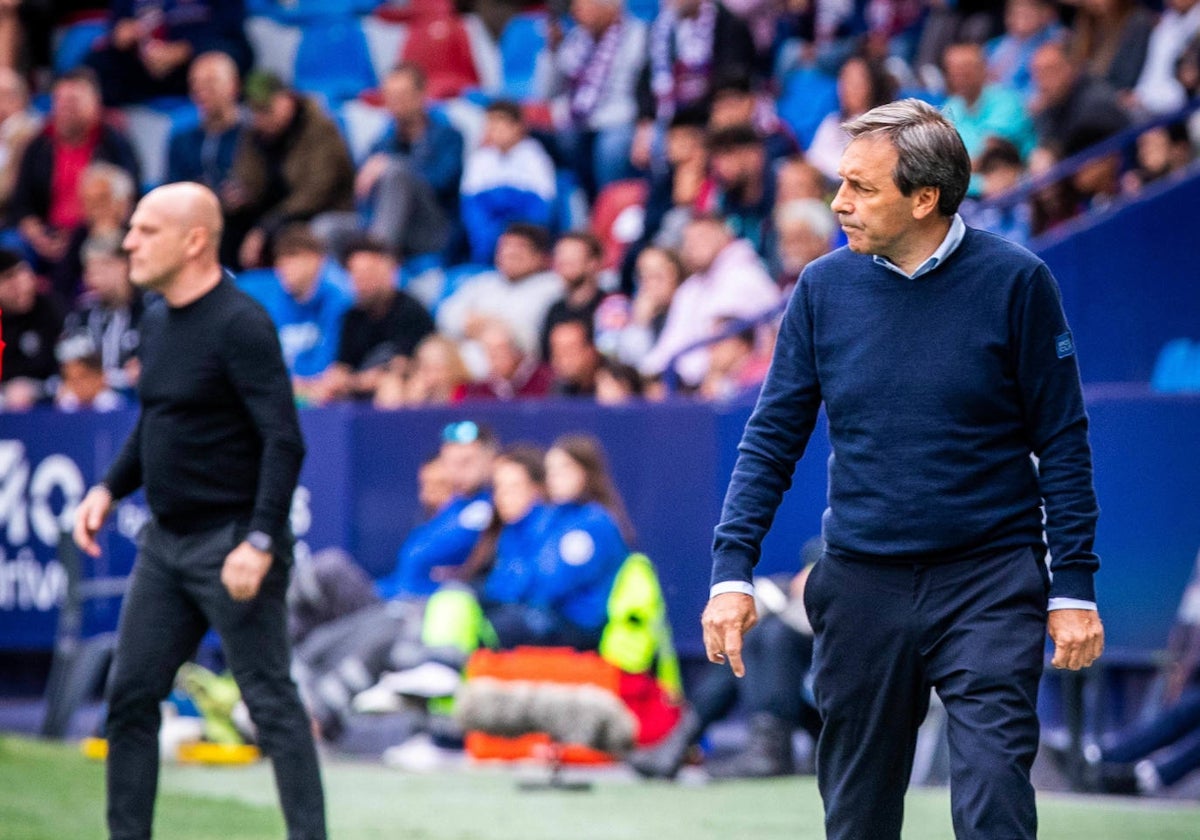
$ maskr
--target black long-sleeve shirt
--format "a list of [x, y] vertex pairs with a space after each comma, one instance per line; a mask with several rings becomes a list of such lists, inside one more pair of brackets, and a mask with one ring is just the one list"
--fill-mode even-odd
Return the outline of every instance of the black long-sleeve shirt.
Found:
[[187, 534], [237, 521], [274, 536], [283, 533], [305, 451], [289, 379], [274, 326], [266, 312], [226, 277], [212, 290], [188, 305], [173, 309], [160, 300], [148, 307], [142, 321], [140, 397], [143, 407], [136, 427], [104, 480], [115, 498], [122, 498], [144, 484], [149, 508], [163, 527]]

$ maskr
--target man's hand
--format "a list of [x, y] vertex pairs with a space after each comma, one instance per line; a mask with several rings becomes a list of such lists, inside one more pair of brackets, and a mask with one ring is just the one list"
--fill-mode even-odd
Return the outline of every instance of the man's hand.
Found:
[[89, 491], [76, 509], [73, 537], [75, 542], [85, 553], [94, 558], [100, 556], [101, 550], [95, 539], [111, 508], [113, 500], [110, 492], [105, 486], [95, 486]]
[[1054, 668], [1077, 670], [1090, 666], [1102, 653], [1104, 645], [1104, 630], [1097, 611], [1084, 609], [1064, 609], [1050, 611], [1048, 619], [1048, 633], [1056, 645], [1051, 664]]
[[758, 622], [754, 598], [743, 593], [733, 592], [717, 595], [708, 602], [701, 619], [706, 652], [710, 661], [719, 664], [728, 662], [736, 677], [744, 677], [745, 669], [741, 656], [743, 636]]
[[226, 557], [221, 574], [221, 580], [232, 598], [237, 601], [246, 601], [255, 597], [273, 559], [271, 553], [262, 551], [243, 541]]

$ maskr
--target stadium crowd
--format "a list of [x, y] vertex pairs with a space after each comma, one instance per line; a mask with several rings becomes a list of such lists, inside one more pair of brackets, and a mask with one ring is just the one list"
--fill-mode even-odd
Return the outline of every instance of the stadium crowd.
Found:
[[[0, 203], [6, 224], [0, 255], [0, 295], [5, 341], [3, 411], [51, 403], [63, 410], [114, 408], [131, 401], [137, 378], [137, 325], [145, 300], [129, 283], [120, 241], [138, 193], [159, 181], [196, 180], [220, 194], [226, 219], [222, 258], [274, 317], [301, 404], [363, 399], [382, 408], [563, 395], [611, 404], [681, 391], [715, 401], [753, 392], [765, 373], [776, 310], [806, 264], [842, 242], [829, 206], [846, 137], [839, 124], [895, 97], [916, 96], [941, 104], [963, 135], [977, 174], [962, 215], [971, 223], [1023, 242], [1189, 168], [1194, 157], [1197, 121], [1166, 122], [1018, 202], [991, 201], [1015, 185], [1139, 122], [1180, 111], [1200, 88], [1200, 2], [1169, 0], [1161, 11], [1132, 0], [977, 0], [956, 4], [867, 0], [807, 3], [683, 0], [626, 8], [621, 0], [575, 0], [566, 8], [522, 8], [487, 0], [454, 9], [438, 0], [366, 8], [347, 2], [339, 17], [303, 23], [304, 4], [127, 0], [100, 11], [95, 3], [0, 3]], [[331, 21], [352, 26], [408, 34], [361, 84], [333, 84], [344, 58], [331, 40], [313, 68], [310, 50], [283, 73], [270, 47], [286, 33], [328, 29]], [[145, 131], [146, 106], [174, 116], [169, 134]]]

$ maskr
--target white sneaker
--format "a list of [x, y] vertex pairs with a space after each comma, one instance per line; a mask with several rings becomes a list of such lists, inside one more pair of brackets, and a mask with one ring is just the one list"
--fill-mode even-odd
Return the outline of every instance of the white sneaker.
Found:
[[381, 682], [355, 695], [352, 701], [352, 707], [355, 712], [366, 714], [385, 714], [399, 711], [403, 706], [401, 697], [385, 685]]
[[384, 686], [394, 694], [429, 699], [452, 696], [458, 688], [461, 678], [460, 673], [455, 669], [437, 662], [428, 662], [411, 669], [385, 674], [379, 681], [378, 686]]
[[445, 768], [454, 763], [459, 756], [457, 751], [441, 748], [435, 744], [431, 735], [427, 733], [417, 733], [400, 744], [388, 748], [382, 755], [382, 761], [387, 766], [411, 772], [430, 772]]
[[1137, 762], [1134, 769], [1138, 790], [1143, 794], [1153, 794], [1162, 790], [1163, 784], [1157, 768], [1152, 761], [1147, 759]]

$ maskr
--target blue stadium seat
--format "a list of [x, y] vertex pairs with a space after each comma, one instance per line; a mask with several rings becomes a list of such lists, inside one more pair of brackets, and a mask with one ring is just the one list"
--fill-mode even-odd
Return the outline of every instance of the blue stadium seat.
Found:
[[270, 299], [279, 282], [272, 268], [261, 268], [245, 270], [239, 273], [236, 278], [237, 287], [261, 303]]
[[363, 31], [356, 19], [312, 23], [304, 27], [297, 53], [293, 83], [297, 89], [323, 95], [331, 109], [369, 89], [376, 87], [378, 83]]
[[546, 18], [544, 14], [518, 14], [510, 19], [499, 39], [503, 79], [503, 92], [505, 96], [519, 100], [531, 98], [534, 93], [534, 75], [538, 57], [546, 45]]
[[656, 17], [659, 11], [659, 4], [658, 0], [628, 0], [626, 7], [627, 11], [634, 17], [647, 22], [653, 21]]
[[802, 68], [790, 72], [784, 78], [782, 91], [777, 104], [778, 114], [790, 126], [802, 148], [806, 148], [810, 145], [817, 128], [826, 115], [837, 109], [838, 104], [835, 78], [812, 68]]
[[1166, 393], [1200, 392], [1200, 342], [1194, 342], [1186, 338], [1176, 338], [1166, 343], [1158, 355], [1151, 378], [1151, 387], [1156, 391]]
[[80, 66], [89, 54], [95, 41], [106, 34], [107, 24], [102, 20], [88, 20], [73, 24], [66, 28], [56, 46], [53, 62], [55, 74], [61, 74]]
[[278, 0], [246, 0], [246, 16], [266, 16], [282, 22], [302, 23], [311, 21], [345, 19], [369, 13], [379, 4], [378, 0], [289, 0], [285, 3]]

